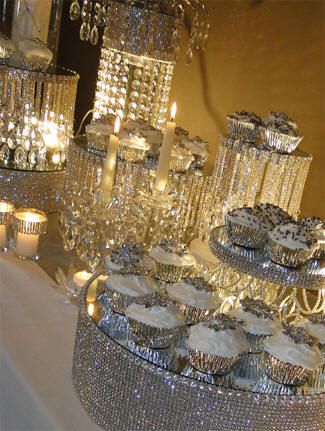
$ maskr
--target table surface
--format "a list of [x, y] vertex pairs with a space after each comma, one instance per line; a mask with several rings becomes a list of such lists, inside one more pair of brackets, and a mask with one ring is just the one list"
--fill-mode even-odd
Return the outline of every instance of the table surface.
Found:
[[[19, 261], [9, 252], [0, 254], [0, 415], [0, 431], [45, 431], [49, 430], [82, 431], [99, 430], [83, 409], [74, 391], [71, 375], [72, 359], [78, 310], [76, 306], [67, 303], [64, 296], [53, 288], [53, 281], [36, 263], [28, 261]], [[58, 254], [52, 260], [46, 259], [42, 261], [50, 274], [57, 264]], [[52, 247], [47, 248], [49, 254], [58, 252], [59, 244], [54, 241]], [[68, 262], [64, 254], [59, 253], [66, 263]]]

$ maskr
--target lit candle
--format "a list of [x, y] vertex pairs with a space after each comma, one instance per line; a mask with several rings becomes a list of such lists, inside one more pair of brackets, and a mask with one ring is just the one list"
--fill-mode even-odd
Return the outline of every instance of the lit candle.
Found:
[[16, 235], [15, 252], [18, 257], [25, 259], [37, 256], [38, 247], [40, 234], [46, 233], [47, 223], [47, 218], [46, 214], [35, 209], [17, 209], [14, 214], [14, 223], [16, 227]]
[[45, 43], [47, 43], [50, 18], [52, 4], [52, 0], [16, 0], [12, 27], [12, 38], [15, 44], [16, 43], [21, 40], [38, 39]]
[[114, 129], [114, 134], [110, 135], [109, 143], [108, 145], [106, 158], [104, 164], [103, 170], [103, 174], [100, 187], [102, 192], [103, 200], [107, 202], [111, 199], [112, 190], [114, 182], [115, 171], [119, 140], [118, 135], [120, 128], [120, 117], [117, 117], [115, 122]]
[[10, 202], [2, 200], [0, 200], [0, 249], [2, 250], [6, 250], [7, 248], [7, 225], [10, 223], [11, 217], [14, 211], [14, 205]]
[[92, 275], [93, 274], [86, 271], [80, 271], [73, 275], [73, 282], [80, 288], [82, 288], [91, 277]]
[[160, 155], [158, 164], [156, 174], [155, 188], [160, 191], [164, 192], [168, 181], [168, 177], [170, 161], [174, 139], [176, 124], [174, 121], [176, 114], [176, 103], [174, 102], [172, 106], [171, 113], [171, 120], [167, 123], [162, 145], [160, 149]]

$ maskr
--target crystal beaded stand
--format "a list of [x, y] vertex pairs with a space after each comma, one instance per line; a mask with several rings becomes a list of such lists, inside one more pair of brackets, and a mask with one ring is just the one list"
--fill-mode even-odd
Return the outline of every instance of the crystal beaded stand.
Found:
[[[151, 362], [154, 355], [143, 352], [128, 340], [128, 336], [120, 337], [116, 340], [101, 330], [99, 326], [103, 313], [100, 303], [96, 301], [92, 310], [92, 317], [87, 313], [86, 288], [81, 300], [73, 362], [73, 380], [76, 391], [84, 407], [96, 423], [105, 429], [110, 431], [131, 429], [140, 431], [165, 429], [174, 430], [179, 429], [200, 430], [222, 429], [223, 431], [258, 430], [276, 429], [280, 431], [319, 431], [325, 427], [325, 403], [324, 388], [315, 390], [307, 386], [288, 395], [281, 395], [277, 384], [271, 381], [267, 385], [262, 374], [260, 384], [255, 384], [255, 393], [251, 385], [243, 384], [245, 379], [208, 377], [185, 366], [183, 374], [176, 370], [174, 361], [166, 361], [167, 370]], [[164, 350], [163, 355], [169, 354]], [[242, 389], [235, 388], [240, 385]]]
[[[262, 203], [271, 203], [279, 206], [295, 217], [299, 214], [302, 195], [306, 179], [312, 158], [313, 157], [299, 150], [295, 151], [291, 154], [284, 154], [267, 150], [250, 143], [246, 143], [226, 137], [221, 137], [217, 152], [211, 183], [211, 187], [215, 192], [210, 202], [206, 206], [206, 213], [201, 230], [201, 235], [207, 235], [211, 225], [215, 227], [224, 223], [224, 215], [232, 209], [247, 206], [252, 206]], [[217, 206], [214, 196], [218, 196], [220, 201]]]
[[1, 130], [0, 135], [0, 167], [12, 166], [17, 169], [28, 169], [45, 171], [60, 168], [65, 165], [66, 153], [73, 131], [74, 111], [77, 87], [79, 76], [74, 72], [60, 68], [44, 73], [8, 66], [0, 65], [0, 96], [1, 100], [0, 113]]
[[0, 168], [0, 198], [13, 202], [18, 207], [30, 207], [37, 208], [47, 213], [56, 212], [59, 206], [59, 202], [63, 191], [65, 172], [64, 170], [50, 171], [39, 171], [17, 170], [5, 168]]

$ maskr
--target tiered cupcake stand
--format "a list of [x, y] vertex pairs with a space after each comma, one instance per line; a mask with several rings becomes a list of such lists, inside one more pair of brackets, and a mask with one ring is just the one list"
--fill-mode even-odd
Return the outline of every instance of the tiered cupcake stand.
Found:
[[[242, 365], [237, 367], [231, 374], [225, 377], [208, 376], [191, 368], [186, 357], [184, 340], [176, 346], [166, 349], [148, 349], [135, 344], [132, 339], [127, 322], [123, 316], [113, 313], [110, 309], [103, 283], [94, 276], [85, 289], [82, 296], [77, 331], [73, 365], [73, 380], [76, 391], [84, 407], [95, 422], [107, 430], [215, 430], [230, 431], [243, 430], [266, 431], [270, 430], [287, 431], [322, 431], [325, 426], [325, 380], [323, 374], [319, 374], [302, 387], [285, 386], [272, 381], [264, 373], [263, 356], [249, 354]], [[305, 275], [319, 281], [318, 269], [315, 273]]]

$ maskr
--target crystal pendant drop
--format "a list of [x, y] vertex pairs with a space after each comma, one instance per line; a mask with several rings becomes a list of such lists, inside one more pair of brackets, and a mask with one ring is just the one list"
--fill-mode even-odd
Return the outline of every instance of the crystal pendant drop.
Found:
[[22, 146], [18, 146], [15, 151], [14, 154], [14, 159], [16, 164], [20, 166], [22, 166], [26, 164], [27, 160], [27, 152]]
[[0, 149], [0, 161], [6, 164], [7, 163], [9, 162], [10, 156], [10, 150], [7, 144], [3, 144]]
[[39, 158], [39, 149], [37, 146], [33, 146], [35, 147], [32, 147], [28, 155], [28, 161], [31, 166], [32, 167], [36, 166], [38, 162]]
[[191, 64], [193, 57], [193, 52], [190, 46], [187, 51], [186, 56], [187, 64]]
[[78, 0], [75, 0], [71, 3], [69, 12], [70, 14], [70, 19], [73, 21], [78, 20], [80, 17], [81, 9], [80, 11], [80, 6]]
[[94, 26], [91, 31], [90, 34], [89, 40], [92, 45], [97, 45], [98, 43], [99, 38], [99, 34], [97, 26]]
[[86, 22], [83, 22], [80, 28], [80, 39], [83, 41], [88, 41], [90, 36], [90, 24]]

